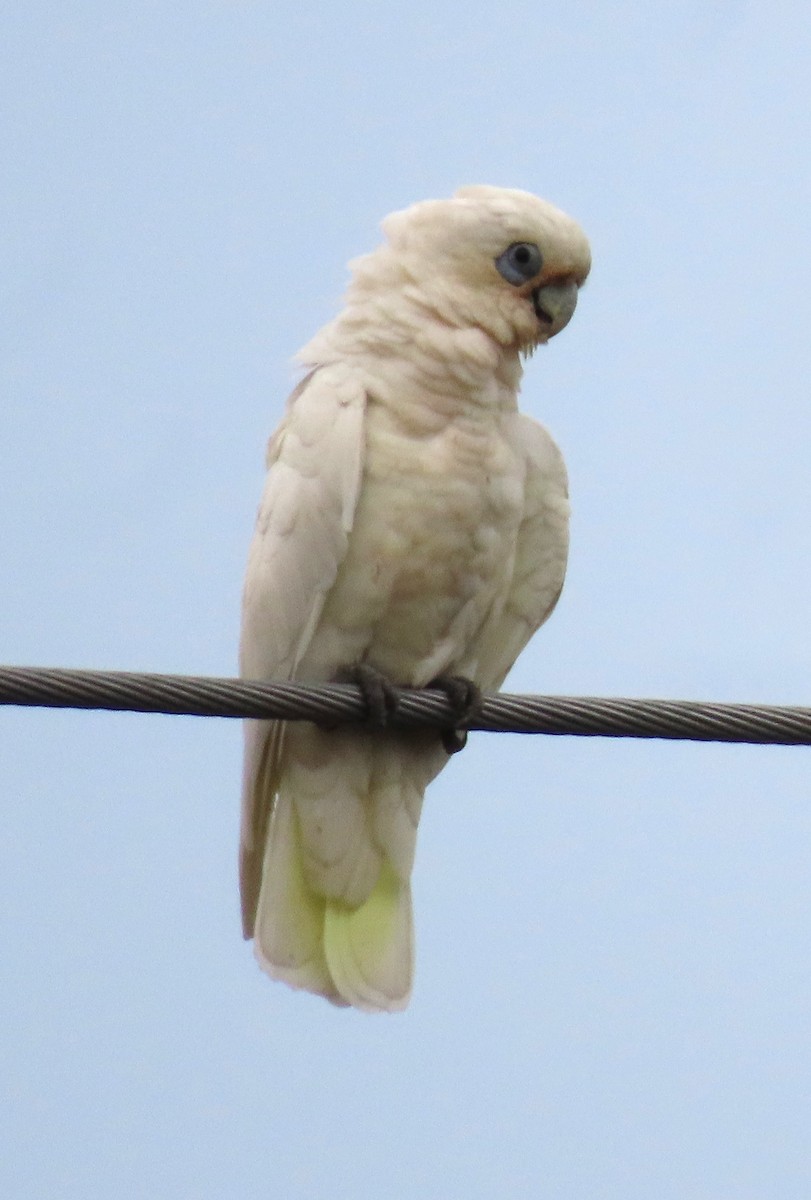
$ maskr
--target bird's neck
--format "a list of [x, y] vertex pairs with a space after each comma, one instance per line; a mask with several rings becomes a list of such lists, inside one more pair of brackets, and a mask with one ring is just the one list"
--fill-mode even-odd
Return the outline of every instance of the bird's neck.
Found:
[[472, 403], [495, 387], [514, 396], [520, 384], [522, 370], [518, 349], [503, 346], [484, 330], [474, 326], [456, 326], [442, 319], [402, 293], [394, 297], [378, 293], [348, 298], [347, 306], [304, 347], [297, 357], [306, 365], [314, 366], [337, 362], [351, 364], [371, 380], [384, 381], [388, 388], [405, 386], [442, 394], [452, 391], [468, 393]]

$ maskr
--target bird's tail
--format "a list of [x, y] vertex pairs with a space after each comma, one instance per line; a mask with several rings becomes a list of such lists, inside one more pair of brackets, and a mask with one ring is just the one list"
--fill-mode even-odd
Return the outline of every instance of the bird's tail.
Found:
[[[338, 1005], [349, 1005], [367, 1011], [397, 1011], [406, 1007], [412, 990], [414, 943], [410, 875], [424, 787], [446, 759], [434, 738], [425, 746], [382, 738], [371, 739], [299, 726], [285, 746], [284, 764], [267, 835], [254, 931], [255, 947], [260, 964], [273, 977], [321, 995]], [[334, 738], [345, 742], [336, 756]]]
[[410, 883], [399, 878], [389, 862], [382, 862], [378, 878], [367, 898], [356, 907], [318, 894], [306, 879], [298, 818], [291, 798], [281, 795], [276, 802], [268, 839], [254, 934], [256, 956], [269, 975], [292, 986], [322, 995], [337, 1005], [350, 1005], [366, 1011], [396, 1011], [405, 1007], [410, 996], [413, 973], [413, 927]]

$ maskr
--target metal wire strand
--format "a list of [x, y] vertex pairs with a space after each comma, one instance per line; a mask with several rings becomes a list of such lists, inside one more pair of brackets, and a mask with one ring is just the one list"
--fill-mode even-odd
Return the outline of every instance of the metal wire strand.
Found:
[[[109, 710], [215, 717], [308, 720], [328, 725], [363, 722], [366, 712], [363, 698], [355, 684], [319, 684], [271, 683], [225, 678], [0, 666], [0, 705]], [[479, 715], [468, 724], [471, 730], [599, 737], [623, 737], [791, 745], [811, 745], [811, 708], [800, 707], [661, 700], [499, 694], [486, 694]], [[430, 689], [399, 689], [398, 707], [391, 720], [393, 726], [446, 728], [454, 724], [453, 710], [443, 692]]]

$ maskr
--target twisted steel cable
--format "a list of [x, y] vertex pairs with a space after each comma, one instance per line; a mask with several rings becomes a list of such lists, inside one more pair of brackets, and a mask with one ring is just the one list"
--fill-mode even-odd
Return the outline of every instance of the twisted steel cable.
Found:
[[[308, 720], [330, 725], [363, 721], [367, 712], [360, 690], [353, 684], [268, 683], [227, 678], [22, 667], [0, 667], [0, 705], [111, 710], [215, 717]], [[624, 737], [789, 745], [811, 745], [811, 708], [802, 707], [638, 699], [522, 695], [486, 693], [479, 714], [468, 724], [471, 730], [599, 737]], [[453, 711], [443, 692], [430, 689], [398, 689], [398, 706], [390, 721], [393, 726], [447, 728], [455, 723]]]

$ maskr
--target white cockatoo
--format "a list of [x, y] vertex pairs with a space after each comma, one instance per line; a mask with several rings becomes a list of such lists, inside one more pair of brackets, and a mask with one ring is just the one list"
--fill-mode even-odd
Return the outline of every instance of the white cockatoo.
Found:
[[[243, 677], [261, 680], [330, 681], [357, 670], [412, 688], [460, 676], [487, 690], [498, 688], [523, 646], [552, 611], [563, 585], [568, 545], [567, 481], [561, 454], [546, 429], [516, 409], [522, 357], [567, 325], [590, 266], [589, 244], [578, 225], [557, 208], [524, 191], [470, 185], [448, 199], [419, 203], [384, 219], [385, 244], [354, 262], [344, 308], [298, 355], [308, 372], [291, 396], [282, 424], [269, 443], [267, 475], [245, 581], [240, 665]], [[435, 730], [321, 728], [309, 723], [250, 721], [246, 724], [241, 862], [244, 933], [253, 939], [260, 964], [272, 977], [364, 1011], [401, 1010], [408, 1002], [412, 984], [414, 948], [410, 878], [424, 790], [447, 761], [452, 745]]]

